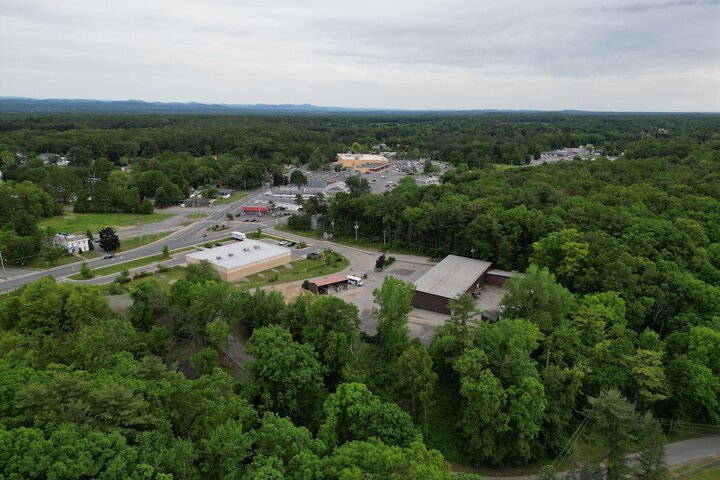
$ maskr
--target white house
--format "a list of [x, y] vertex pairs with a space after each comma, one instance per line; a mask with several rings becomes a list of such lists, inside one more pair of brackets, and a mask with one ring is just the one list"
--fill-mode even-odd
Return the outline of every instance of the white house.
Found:
[[64, 247], [69, 253], [81, 253], [89, 250], [89, 241], [86, 235], [72, 235], [62, 233], [55, 235], [54, 242], [56, 245]]

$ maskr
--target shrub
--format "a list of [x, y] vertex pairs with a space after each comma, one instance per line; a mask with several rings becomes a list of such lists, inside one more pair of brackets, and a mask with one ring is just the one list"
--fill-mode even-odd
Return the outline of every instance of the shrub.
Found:
[[122, 284], [126, 283], [130, 281], [129, 271], [127, 269], [123, 269], [115, 279], [115, 283], [118, 284]]
[[84, 277], [85, 278], [90, 278], [94, 277], [94, 273], [93, 271], [86, 262], [82, 262], [80, 266], [80, 275]]
[[125, 291], [119, 284], [118, 284], [116, 279], [116, 283], [111, 283], [107, 285], [106, 290], [109, 295], [120, 295], [126, 292]]
[[309, 290], [309, 280], [305, 279], [302, 283], [301, 287], [306, 290]]

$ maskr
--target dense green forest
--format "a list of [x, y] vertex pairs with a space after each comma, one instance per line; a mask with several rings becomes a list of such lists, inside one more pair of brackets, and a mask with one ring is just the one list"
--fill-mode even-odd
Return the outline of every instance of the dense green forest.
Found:
[[[516, 465], [552, 463], [580, 436], [601, 448], [611, 478], [649, 478], [661, 460], [653, 456], [663, 433], [678, 433], [687, 424], [720, 425], [720, 118], [713, 116], [634, 116], [493, 115], [477, 117], [321, 117], [253, 118], [130, 116], [0, 116], [3, 184], [0, 188], [0, 245], [40, 249], [35, 219], [53, 215], [68, 201], [48, 181], [62, 170], [76, 182], [76, 208], [103, 212], [91, 190], [100, 185], [136, 209], [161, 188], [178, 189], [225, 183], [231, 170], [239, 173], [233, 182], [265, 182], [281, 163], [325, 165], [339, 151], [383, 143], [410, 156], [428, 156], [454, 165], [438, 185], [419, 187], [410, 175], [383, 195], [370, 194], [366, 180], [352, 179], [350, 191], [308, 206], [333, 221], [338, 235], [354, 236], [354, 221], [360, 221], [362, 238], [382, 244], [383, 232], [391, 247], [439, 258], [450, 253], [485, 259], [500, 267], [527, 273], [509, 281], [501, 320], [480, 322], [469, 296], [455, 299], [452, 318], [437, 330], [429, 346], [410, 340], [407, 325], [413, 286], [390, 277], [375, 292], [378, 332], [373, 337], [360, 332], [357, 307], [332, 297], [303, 297], [287, 304], [278, 294], [240, 292], [221, 282], [204, 266], [188, 268], [186, 276], [166, 289], [150, 279], [129, 286], [133, 304], [126, 318], [112, 313], [100, 289], [69, 286], [46, 279], [13, 293], [0, 304], [0, 473], [9, 478], [416, 478], [452, 478], [446, 459], [474, 465]], [[496, 164], [517, 164], [546, 149], [591, 143], [618, 160], [575, 161], [532, 167], [497, 168]], [[246, 379], [221, 368], [228, 332], [238, 327], [251, 333]], [[198, 346], [188, 369], [173, 363], [168, 353], [183, 342]], [[32, 156], [47, 151], [71, 155], [69, 167], [44, 166]], [[625, 452], [643, 450], [640, 471], [624, 463]]]

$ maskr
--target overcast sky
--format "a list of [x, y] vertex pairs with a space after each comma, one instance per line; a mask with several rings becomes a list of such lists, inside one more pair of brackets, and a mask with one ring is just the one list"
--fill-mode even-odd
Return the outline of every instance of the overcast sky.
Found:
[[0, 0], [0, 96], [55, 98], [134, 99], [157, 101], [232, 103], [310, 103], [323, 106], [454, 109], [574, 109], [612, 111], [720, 111], [720, 0], [613, 0], [599, 1], [577, 0], [203, 0]]

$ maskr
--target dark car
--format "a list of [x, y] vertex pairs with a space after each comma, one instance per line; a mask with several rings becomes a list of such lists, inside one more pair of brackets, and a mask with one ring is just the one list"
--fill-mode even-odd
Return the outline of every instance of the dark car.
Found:
[[107, 259], [111, 259], [115, 258], [115, 255], [113, 254], [107, 254], [102, 258]]
[[296, 242], [290, 242], [286, 245], [289, 247], [292, 247], [296, 245]]
[[307, 254], [307, 259], [310, 260], [315, 260], [319, 259], [321, 255], [319, 253], [315, 252], [312, 252]]

